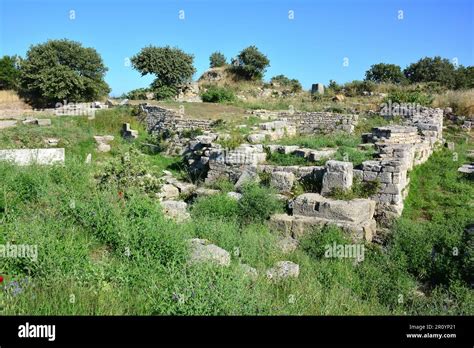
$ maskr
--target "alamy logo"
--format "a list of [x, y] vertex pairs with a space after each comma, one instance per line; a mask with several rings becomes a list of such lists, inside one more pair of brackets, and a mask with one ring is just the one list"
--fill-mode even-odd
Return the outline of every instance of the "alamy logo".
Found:
[[11, 244], [8, 242], [5, 245], [0, 243], [0, 258], [28, 258], [35, 262], [37, 261], [38, 255], [38, 250], [37, 245], [15, 244]]
[[50, 341], [55, 341], [55, 325], [41, 325], [29, 324], [29, 322], [25, 322], [27, 323], [18, 327], [19, 332], [18, 333], [18, 337], [23, 338], [46, 338]]
[[354, 258], [359, 262], [364, 260], [365, 248], [363, 244], [347, 244], [343, 245], [341, 244], [337, 244], [334, 241], [333, 244], [329, 244], [325, 246], [325, 258]]

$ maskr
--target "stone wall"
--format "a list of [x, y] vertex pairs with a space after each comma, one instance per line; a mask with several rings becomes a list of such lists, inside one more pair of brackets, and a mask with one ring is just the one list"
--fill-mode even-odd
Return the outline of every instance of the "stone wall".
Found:
[[328, 133], [336, 131], [342, 131], [352, 133], [358, 122], [358, 114], [342, 114], [327, 112], [275, 111], [256, 110], [251, 113], [264, 119], [278, 119], [286, 121], [290, 124], [295, 127], [298, 132], [302, 134], [324, 133]]
[[210, 130], [213, 122], [212, 120], [187, 118], [183, 115], [176, 111], [157, 106], [147, 105], [139, 105], [142, 111], [146, 112], [146, 119], [147, 129], [149, 133], [172, 132], [176, 132], [178, 133], [188, 129], [193, 129]]
[[376, 215], [379, 221], [385, 221], [402, 214], [403, 202], [407, 195], [409, 182], [408, 173], [413, 167], [425, 162], [430, 157], [436, 146], [442, 141], [443, 111], [439, 109], [422, 108], [419, 112], [405, 117], [404, 126], [375, 127], [370, 134], [363, 135], [363, 141], [373, 143], [377, 151], [376, 159], [363, 162], [361, 169], [354, 169], [354, 177], [358, 178], [363, 181], [379, 181], [380, 185], [378, 193], [372, 197], [377, 203]]

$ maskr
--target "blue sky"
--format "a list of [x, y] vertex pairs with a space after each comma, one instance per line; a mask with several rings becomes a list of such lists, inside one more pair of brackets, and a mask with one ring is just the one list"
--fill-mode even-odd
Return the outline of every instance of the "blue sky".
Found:
[[[455, 59], [462, 65], [474, 65], [474, 6], [471, 0], [238, 0], [0, 0], [0, 54], [17, 54], [24, 56], [30, 45], [53, 39], [66, 38], [79, 41], [85, 46], [95, 48], [101, 55], [109, 69], [106, 79], [112, 89], [112, 95], [117, 95], [135, 88], [148, 86], [153, 77], [144, 77], [127, 65], [127, 59], [147, 45], [176, 46], [195, 56], [196, 78], [208, 68], [210, 54], [218, 49], [228, 57], [233, 57], [243, 48], [254, 44], [269, 57], [271, 64], [264, 78], [280, 74], [299, 79], [306, 89], [316, 82], [328, 83], [331, 78], [341, 83], [363, 78], [365, 71], [373, 64], [381, 62], [397, 64], [404, 67], [422, 57], [439, 55], [446, 58]], [[70, 11], [75, 11], [75, 19], [70, 19]], [[179, 18], [180, 10], [184, 11], [184, 20]], [[295, 18], [289, 19], [289, 11], [293, 11]], [[399, 19], [399, 11], [403, 11], [403, 19]], [[342, 65], [348, 57], [348, 66]]]

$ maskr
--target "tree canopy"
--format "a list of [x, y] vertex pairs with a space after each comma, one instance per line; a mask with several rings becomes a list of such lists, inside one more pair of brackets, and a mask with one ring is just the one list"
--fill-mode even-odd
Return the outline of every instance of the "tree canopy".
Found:
[[21, 64], [20, 75], [20, 86], [23, 94], [35, 104], [48, 105], [65, 100], [69, 102], [92, 101], [108, 94], [110, 89], [104, 80], [104, 76], [107, 70], [100, 56], [95, 49], [83, 47], [79, 42], [64, 40], [50, 40], [45, 43], [31, 46], [27, 53], [26, 58]]

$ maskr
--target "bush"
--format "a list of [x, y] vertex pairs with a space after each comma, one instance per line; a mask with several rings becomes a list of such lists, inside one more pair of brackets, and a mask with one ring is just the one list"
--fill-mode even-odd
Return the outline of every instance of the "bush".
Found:
[[232, 219], [237, 217], [239, 213], [239, 206], [237, 201], [229, 197], [224, 193], [213, 195], [214, 196], [199, 198], [192, 206], [192, 215], [195, 217], [208, 217], [221, 218], [227, 220]]
[[300, 82], [296, 79], [290, 79], [284, 75], [279, 75], [272, 77], [270, 81], [273, 84], [278, 84], [291, 90], [291, 92], [298, 92], [302, 90], [302, 87]]
[[99, 54], [92, 48], [85, 48], [78, 42], [67, 40], [50, 40], [45, 43], [33, 46], [28, 50], [26, 59], [21, 63], [20, 76], [21, 93], [33, 103], [42, 106], [53, 106], [56, 102], [65, 100], [69, 102], [92, 101], [108, 94], [110, 89], [104, 80], [104, 76], [107, 70]]
[[432, 96], [419, 91], [413, 91], [398, 89], [399, 90], [392, 91], [384, 98], [384, 102], [389, 103], [390, 101], [393, 103], [410, 103], [417, 104], [425, 106], [430, 106], [434, 98]]
[[217, 103], [230, 102], [236, 99], [233, 91], [227, 88], [223, 87], [215, 86], [211, 86], [201, 96], [204, 102]]
[[249, 46], [240, 52], [236, 59], [231, 62], [233, 66], [232, 71], [239, 76], [245, 79], [250, 80], [261, 80], [266, 70], [270, 63], [269, 59], [262, 53], [258, 49], [256, 46]]
[[210, 62], [210, 67], [212, 68], [221, 67], [227, 64], [226, 59], [224, 55], [220, 52], [213, 52], [209, 58]]
[[272, 195], [273, 191], [267, 188], [259, 186], [257, 183], [249, 183], [244, 186], [242, 192], [243, 196], [239, 201], [239, 215], [241, 220], [247, 222], [262, 222], [266, 220], [274, 213], [282, 209], [282, 204]]
[[139, 88], [131, 91], [124, 95], [124, 99], [125, 98], [132, 100], [146, 100], [147, 98], [146, 94], [151, 92], [151, 89], [149, 88]]

